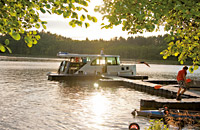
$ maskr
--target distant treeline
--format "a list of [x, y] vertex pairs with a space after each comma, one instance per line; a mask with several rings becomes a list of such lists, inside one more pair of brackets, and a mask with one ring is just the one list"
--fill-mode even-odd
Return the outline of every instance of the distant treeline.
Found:
[[43, 32], [38, 32], [41, 37], [37, 44], [30, 48], [29, 48], [23, 40], [16, 41], [14, 40], [9, 36], [0, 36], [0, 43], [4, 43], [5, 38], [10, 40], [9, 48], [10, 47], [13, 53], [13, 54], [28, 55], [32, 55], [44, 57], [49, 57], [56, 56], [56, 55], [59, 51], [66, 52], [74, 53], [89, 54], [99, 54], [102, 48], [104, 48], [104, 53], [107, 54], [115, 54], [119, 55], [123, 58], [130, 59], [138, 59], [159, 60], [163, 58], [160, 54], [161, 51], [167, 48], [167, 44], [164, 40], [165, 36], [161, 36], [143, 37], [139, 36], [134, 38], [135, 37], [130, 37], [127, 39], [121, 38], [123, 37], [117, 38], [115, 38], [109, 41], [105, 41], [101, 39], [99, 40], [91, 40], [91, 41], [87, 39], [82, 41], [74, 40], [70, 38], [63, 37], [63, 36], [42, 31]]

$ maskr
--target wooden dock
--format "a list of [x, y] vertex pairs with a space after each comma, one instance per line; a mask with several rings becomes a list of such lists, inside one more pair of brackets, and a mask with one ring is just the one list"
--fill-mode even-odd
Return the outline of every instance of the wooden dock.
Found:
[[[174, 80], [152, 80], [154, 81], [148, 80], [137, 80], [129, 79], [121, 77], [113, 76], [105, 76], [104, 79], [100, 79], [99, 82], [100, 86], [102, 84], [122, 85], [132, 88], [139, 91], [145, 92], [149, 94], [155, 95], [167, 98], [167, 99], [146, 100], [141, 100], [140, 107], [141, 110], [153, 109], [157, 109], [163, 107], [163, 105], [167, 105], [169, 108], [174, 109], [194, 110], [200, 110], [200, 91], [199, 93], [195, 91], [186, 91], [182, 97], [182, 100], [180, 101], [175, 100], [178, 89], [178, 86], [176, 81]], [[162, 87], [159, 89], [155, 89], [154, 87], [159, 84], [158, 83], [162, 84]]]

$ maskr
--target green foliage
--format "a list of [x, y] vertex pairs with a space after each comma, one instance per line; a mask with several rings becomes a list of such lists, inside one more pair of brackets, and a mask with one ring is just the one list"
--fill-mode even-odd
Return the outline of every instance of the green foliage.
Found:
[[1, 52], [5, 52], [6, 50], [6, 49], [10, 52], [8, 53], [12, 53], [11, 49], [7, 46], [11, 43], [10, 42], [8, 39], [5, 39], [5, 44], [1, 44], [0, 42], [0, 50]]
[[[134, 59], [158, 60], [162, 60], [162, 56], [157, 54], [166, 47], [167, 43], [164, 40], [165, 36], [151, 37], [130, 37], [127, 39], [121, 38], [123, 37], [113, 39], [109, 41], [99, 40], [94, 40], [90, 41], [86, 39], [86, 40], [81, 41], [73, 40], [69, 38], [63, 37], [59, 35], [49, 33], [49, 32], [45, 33], [44, 31], [40, 32], [34, 32], [30, 33], [28, 38], [25, 31], [25, 34], [21, 36], [23, 37], [28, 41], [24, 41], [24, 39], [21, 39], [18, 41], [13, 40], [10, 36], [6, 35], [7, 36], [0, 36], [0, 43], [4, 43], [4, 42], [7, 38], [9, 41], [9, 47], [13, 50], [13, 54], [27, 55], [48, 56], [52, 56], [56, 57], [56, 55], [59, 51], [75, 53], [90, 54], [99, 54], [101, 49], [104, 48], [105, 55], [106, 54], [116, 54], [121, 56], [121, 58], [132, 59], [136, 60]], [[37, 46], [33, 46], [34, 44], [34, 42], [30, 43], [29, 42], [29, 37], [33, 35], [31, 34], [35, 34], [36, 33], [38, 34], [35, 37], [36, 39], [41, 37], [41, 38], [38, 42]], [[31, 48], [27, 47], [27, 43], [28, 43], [34, 47]]]
[[151, 126], [149, 128], [145, 128], [145, 130], [169, 130], [166, 125], [164, 125], [163, 121], [162, 123], [162, 118], [161, 120], [150, 120]]
[[[31, 33], [25, 31], [30, 30], [39, 29], [41, 28], [46, 29], [46, 26], [47, 22], [41, 20], [39, 14], [40, 12], [44, 14], [47, 13], [52, 14], [63, 15], [64, 18], [69, 18], [73, 19], [68, 23], [73, 27], [77, 26], [82, 26], [82, 22], [87, 18], [83, 16], [85, 15], [78, 14], [78, 11], [82, 11], [80, 10], [86, 11], [81, 13], [89, 12], [83, 7], [87, 7], [88, 5], [89, 0], [2, 0], [0, 3], [0, 35], [5, 35], [9, 34], [13, 39], [18, 41], [22, 38], [24, 38], [24, 40], [28, 47], [32, 47], [33, 44], [37, 44], [38, 42], [37, 41], [41, 38], [37, 35], [36, 31], [34, 31], [30, 34]], [[0, 44], [0, 51], [5, 53], [6, 49], [10, 52], [12, 51], [8, 48], [8, 42], [7, 40], [5, 44]], [[89, 15], [91, 21], [96, 22], [96, 18]], [[90, 23], [85, 23], [85, 26], [88, 27]], [[25, 34], [27, 36], [21, 37], [21, 36]], [[80, 19], [79, 15], [81, 15]]]
[[192, 73], [193, 73], [195, 69], [196, 70], [200, 67], [198, 65], [194, 65], [189, 67], [189, 72]]
[[112, 28], [113, 26], [122, 25], [122, 30], [127, 31], [131, 34], [135, 34], [138, 33], [158, 31], [162, 25], [166, 31], [170, 33], [166, 39], [168, 43], [168, 48], [161, 52], [161, 55], [163, 55], [163, 58], [166, 59], [170, 56], [174, 56], [178, 57], [178, 61], [182, 64], [184, 64], [186, 60], [191, 59], [194, 65], [200, 65], [200, 39], [199, 41], [200, 33], [200, 13], [198, 13], [200, 10], [200, 0], [111, 0], [104, 0], [104, 5], [98, 7], [97, 6], [95, 10], [100, 12], [104, 15], [103, 19], [104, 18], [108, 19], [109, 24], [102, 24], [102, 28]]

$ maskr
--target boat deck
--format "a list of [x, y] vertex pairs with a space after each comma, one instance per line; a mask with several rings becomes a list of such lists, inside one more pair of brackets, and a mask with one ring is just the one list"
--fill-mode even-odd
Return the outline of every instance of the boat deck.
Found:
[[97, 80], [103, 77], [99, 75], [91, 75], [77, 74], [63, 74], [51, 73], [49, 74], [48, 75], [48, 80], [54, 80], [58, 81], [63, 80], [67, 81], [82, 80]]

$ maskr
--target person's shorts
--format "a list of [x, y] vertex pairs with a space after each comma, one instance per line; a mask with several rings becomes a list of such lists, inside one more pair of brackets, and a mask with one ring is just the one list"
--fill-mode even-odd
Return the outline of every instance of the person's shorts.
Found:
[[177, 81], [179, 85], [179, 88], [188, 89], [188, 88], [184, 81], [182, 80], [178, 81]]

